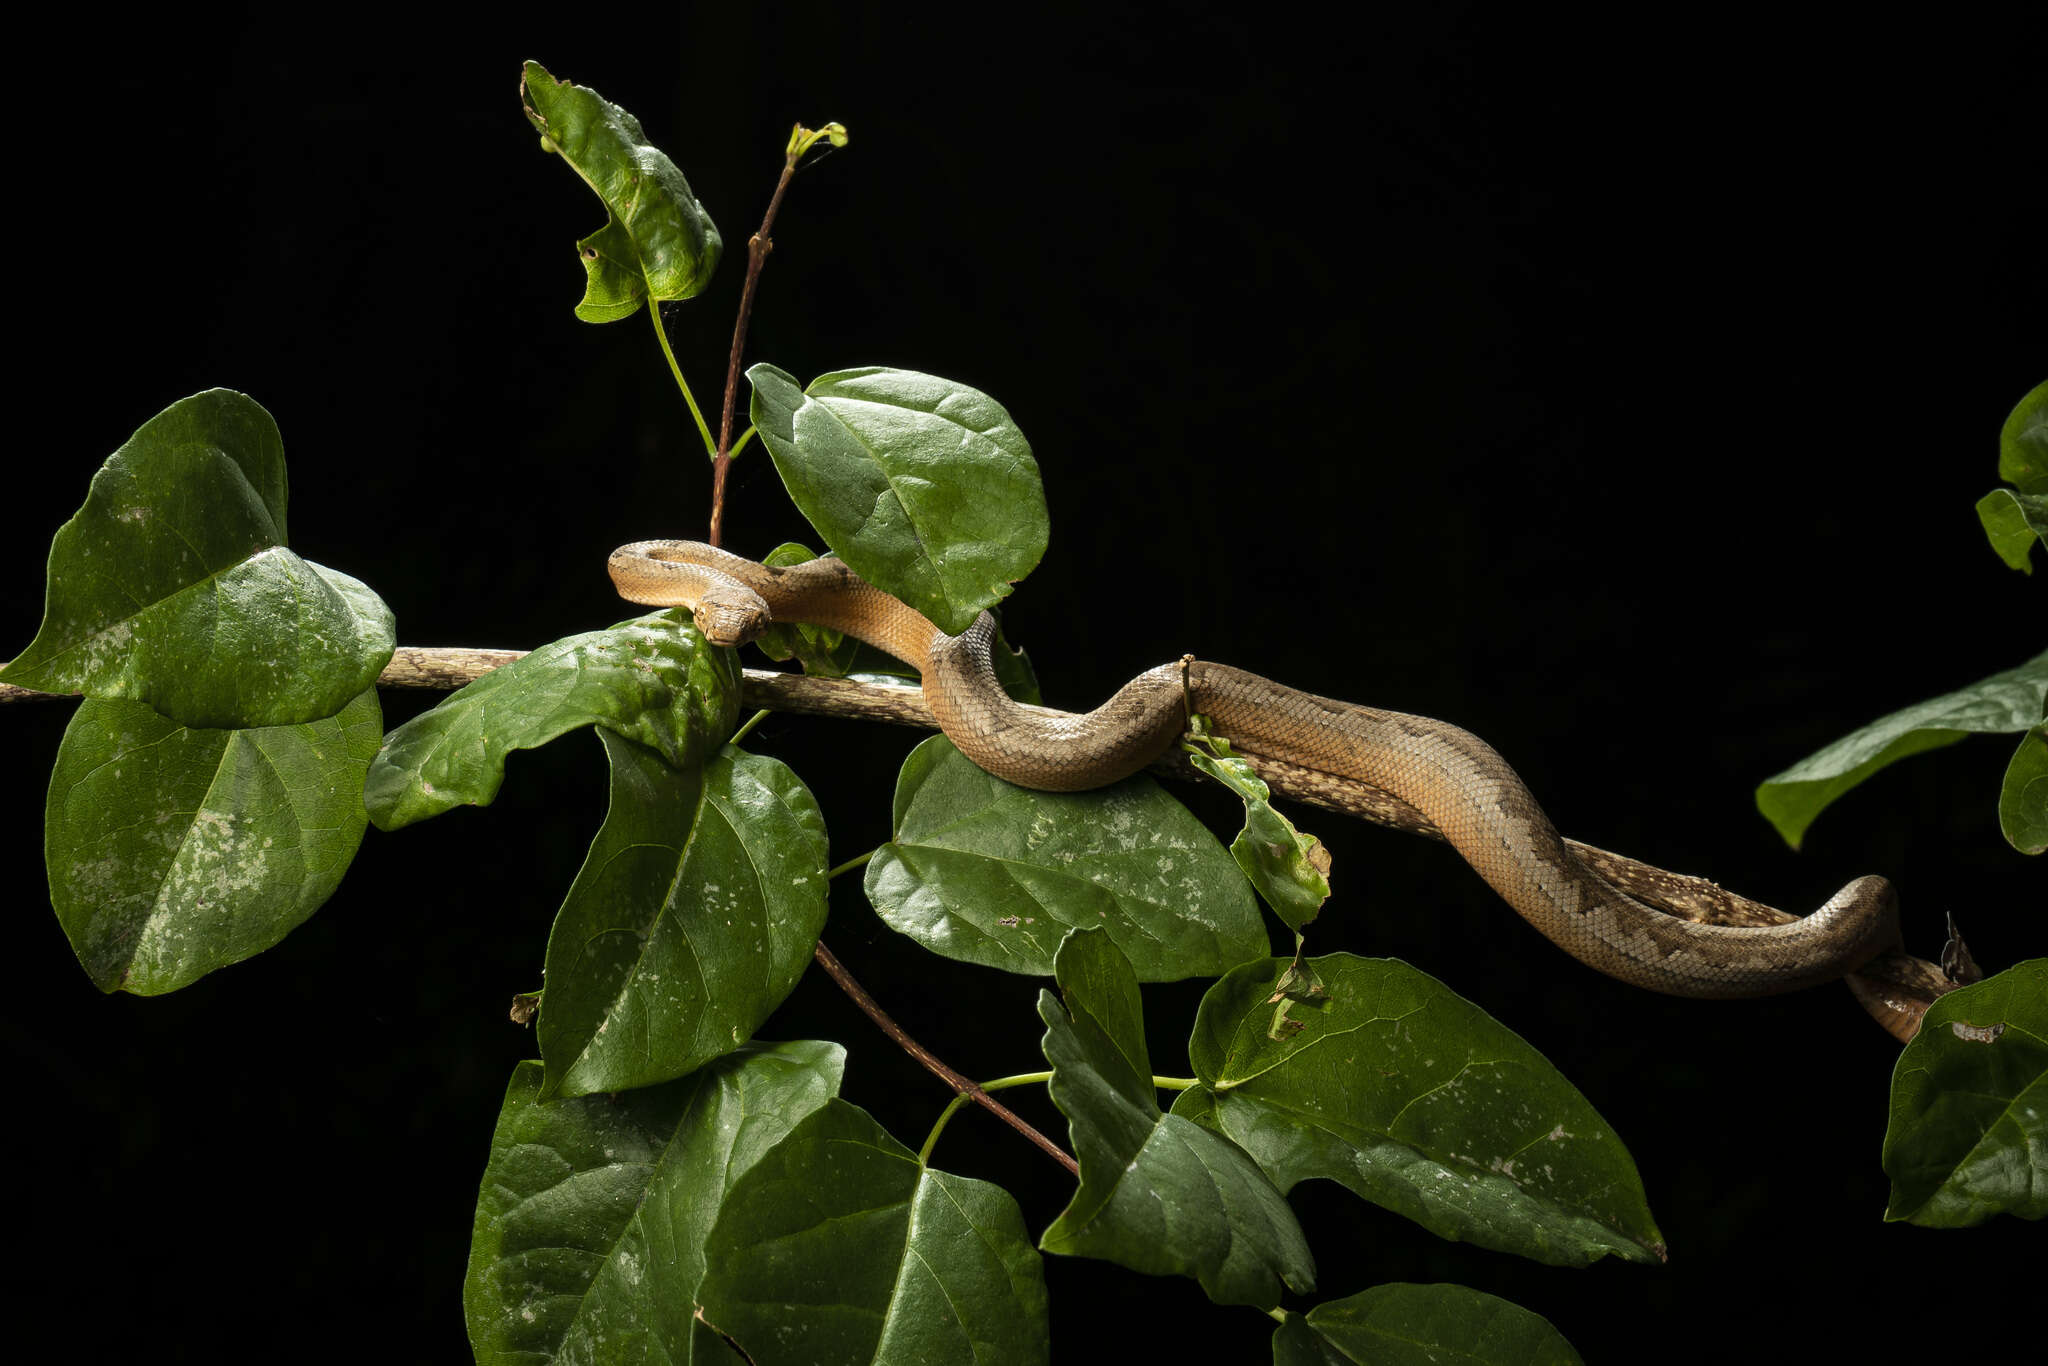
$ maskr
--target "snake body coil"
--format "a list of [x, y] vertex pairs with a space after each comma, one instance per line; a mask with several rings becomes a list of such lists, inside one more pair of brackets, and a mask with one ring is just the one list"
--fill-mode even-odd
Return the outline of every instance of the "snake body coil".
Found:
[[1575, 958], [1615, 978], [1661, 992], [1692, 997], [1753, 997], [1841, 978], [1898, 941], [1896, 898], [1882, 877], [1858, 878], [1810, 916], [1775, 926], [1723, 926], [1678, 919], [1625, 894], [1596, 875], [1569, 850], [1516, 772], [1486, 742], [1452, 725], [1302, 693], [1243, 670], [1194, 660], [1140, 674], [1094, 712], [1071, 717], [1017, 704], [1004, 693], [991, 668], [992, 619], [985, 613], [961, 637], [948, 637], [917, 611], [871, 586], [833, 557], [778, 570], [690, 541], [646, 541], [622, 547], [611, 555], [609, 570], [622, 598], [647, 605], [688, 607], [714, 644], [742, 644], [771, 622], [805, 621], [855, 636], [920, 670], [924, 695], [945, 734], [978, 766], [1021, 787], [1068, 791], [1100, 787], [1132, 774], [1166, 751], [1183, 730], [1189, 708], [1212, 717], [1219, 732], [1244, 749], [1375, 787], [1419, 809], [1513, 910]]

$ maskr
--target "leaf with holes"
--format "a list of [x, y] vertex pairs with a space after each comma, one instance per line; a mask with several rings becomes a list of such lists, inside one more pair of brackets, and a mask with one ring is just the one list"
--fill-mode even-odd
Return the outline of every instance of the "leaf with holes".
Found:
[[521, 87], [525, 115], [542, 138], [543, 149], [559, 153], [604, 203], [609, 218], [605, 226], [576, 244], [587, 273], [586, 294], [574, 311], [584, 322], [603, 323], [632, 316], [646, 300], [682, 300], [696, 295], [708, 284], [723, 251], [719, 232], [674, 161], [648, 141], [637, 118], [591, 89], [555, 79], [540, 63], [526, 62]]
[[143, 702], [180, 725], [220, 729], [297, 725], [336, 715], [373, 682], [394, 650], [394, 621], [387, 606], [359, 580], [304, 560], [286, 548], [286, 472], [281, 439], [271, 415], [244, 394], [218, 388], [176, 402], [139, 428], [96, 472], [83, 507], [54, 535], [48, 561], [45, 616], [33, 642], [0, 672], [0, 681], [47, 691]]
[[1173, 1111], [1226, 1135], [1249, 1151], [1283, 1192], [1307, 1178], [1324, 1177], [1439, 1234], [1556, 1265], [1583, 1265], [1610, 1254], [1645, 1263], [1662, 1259], [1666, 1246], [1650, 1213], [1634, 1162], [1609, 1125], [1540, 1052], [1427, 974], [1395, 960], [1340, 953], [1308, 960], [1325, 991], [1290, 1015], [1301, 1027], [1279, 1040], [1268, 1031], [1275, 988], [1290, 959], [1243, 965], [1214, 985], [1202, 1000], [1189, 1054], [1202, 1085], [1178, 1097]]
[[621, 1090], [673, 1079], [742, 1045], [785, 998], [810, 961], [826, 917], [827, 849], [824, 821], [808, 788], [781, 762], [728, 747], [702, 768], [673, 769], [659, 755], [606, 729], [598, 730], [610, 764], [610, 808], [550, 932], [538, 1033], [549, 1097]]
[[792, 375], [761, 363], [747, 372], [753, 387], [751, 415], [793, 500], [830, 549], [861, 577], [922, 613], [948, 634], [959, 635], [1037, 565], [1047, 544], [1048, 522], [1040, 476], [1028, 443], [999, 403], [965, 384], [915, 372], [874, 367], [828, 373], [802, 388]]

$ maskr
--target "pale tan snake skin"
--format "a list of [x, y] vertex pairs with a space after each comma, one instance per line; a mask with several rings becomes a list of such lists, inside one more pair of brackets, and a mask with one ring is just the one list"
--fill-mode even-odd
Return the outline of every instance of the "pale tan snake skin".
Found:
[[1727, 926], [1679, 920], [1627, 895], [1597, 876], [1569, 850], [1516, 772], [1485, 741], [1446, 723], [1309, 695], [1236, 668], [1198, 661], [1162, 666], [1139, 675], [1093, 713], [1051, 718], [1013, 702], [997, 682], [989, 658], [994, 624], [986, 613], [957, 639], [829, 557], [786, 569], [768, 567], [693, 541], [644, 541], [613, 551], [608, 568], [621, 597], [644, 605], [689, 607], [707, 638], [720, 645], [743, 644], [771, 622], [809, 622], [858, 637], [920, 671], [923, 692], [945, 735], [988, 772], [1024, 787], [1064, 791], [1101, 787], [1136, 772], [1167, 749], [1184, 730], [1189, 708], [1211, 716], [1219, 733], [1260, 753], [1368, 785], [1416, 807], [1516, 913], [1580, 961], [1624, 982], [1680, 996], [1722, 998], [1769, 995], [1839, 978], [1898, 942], [1897, 898], [1884, 878], [1860, 877], [1811, 915], [1777, 926]]

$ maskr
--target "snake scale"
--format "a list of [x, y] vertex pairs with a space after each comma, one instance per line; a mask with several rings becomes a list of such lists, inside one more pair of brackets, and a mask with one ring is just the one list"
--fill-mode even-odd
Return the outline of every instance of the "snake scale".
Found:
[[1143, 768], [1182, 735], [1190, 708], [1211, 717], [1219, 733], [1264, 755], [1368, 785], [1416, 807], [1517, 914], [1579, 961], [1622, 981], [1669, 994], [1707, 998], [1761, 997], [1843, 977], [1899, 941], [1897, 899], [1885, 878], [1858, 878], [1811, 915], [1776, 926], [1701, 924], [1669, 915], [1607, 883], [1572, 853], [1515, 771], [1484, 740], [1446, 723], [1308, 694], [1229, 666], [1190, 660], [1149, 669], [1085, 716], [1049, 716], [1011, 701], [996, 679], [990, 659], [994, 625], [987, 612], [959, 637], [949, 637], [917, 611], [869, 584], [835, 557], [774, 569], [694, 541], [643, 541], [613, 551], [608, 570], [621, 597], [641, 605], [689, 607], [707, 638], [719, 645], [744, 644], [772, 622], [808, 622], [857, 637], [920, 671], [924, 695], [947, 737], [982, 769], [1024, 787], [1065, 792], [1108, 785]]

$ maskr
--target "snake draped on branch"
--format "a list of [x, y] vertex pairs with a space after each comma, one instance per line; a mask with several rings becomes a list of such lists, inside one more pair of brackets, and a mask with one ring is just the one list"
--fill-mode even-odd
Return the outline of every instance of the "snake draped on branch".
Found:
[[1812, 914], [1773, 925], [1709, 925], [1667, 914], [1602, 878], [1566, 844], [1515, 771], [1485, 741], [1446, 723], [1309, 695], [1236, 668], [1191, 660], [1150, 669], [1085, 716], [1016, 704], [1003, 690], [991, 667], [992, 620], [986, 612], [962, 635], [950, 638], [920, 613], [869, 584], [835, 557], [774, 569], [693, 541], [643, 541], [619, 548], [608, 569], [621, 597], [643, 605], [688, 607], [708, 639], [719, 645], [743, 644], [773, 622], [808, 622], [857, 637], [920, 671], [923, 693], [943, 732], [986, 771], [1021, 786], [1063, 792], [1101, 787], [1136, 772], [1167, 750], [1184, 731], [1189, 709], [1210, 716], [1219, 732], [1245, 750], [1375, 789], [1419, 811], [1518, 914], [1579, 961], [1627, 983], [1683, 997], [1759, 997], [1841, 978], [1899, 942], [1898, 913], [1893, 887], [1882, 877], [1859, 877]]

